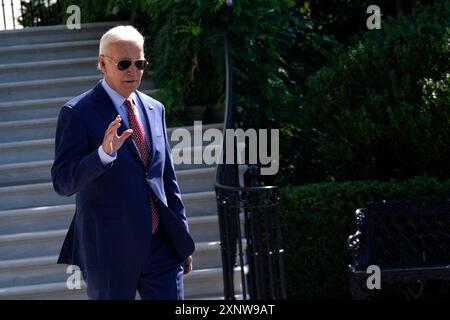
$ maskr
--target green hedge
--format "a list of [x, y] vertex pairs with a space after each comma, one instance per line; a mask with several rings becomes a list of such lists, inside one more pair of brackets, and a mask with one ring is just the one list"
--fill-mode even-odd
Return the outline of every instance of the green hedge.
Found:
[[417, 5], [411, 15], [384, 19], [381, 30], [369, 30], [355, 40], [350, 48], [333, 59], [330, 64], [323, 68], [308, 80], [304, 106], [299, 116], [302, 120], [301, 127], [304, 133], [306, 144], [299, 147], [300, 151], [312, 153], [310, 166], [302, 167], [302, 171], [316, 173], [316, 181], [327, 179], [331, 181], [403, 179], [425, 174], [437, 177], [450, 178], [450, 148], [450, 109], [448, 103], [450, 94], [448, 83], [450, 72], [449, 54], [450, 20], [450, 1], [439, 0], [432, 6]]
[[281, 207], [283, 240], [285, 251], [285, 260], [286, 280], [289, 299], [348, 299], [349, 295], [347, 267], [352, 260], [346, 246], [347, 237], [356, 231], [354, 213], [356, 209], [364, 206], [366, 202], [381, 200], [406, 199], [419, 206], [426, 207], [434, 207], [450, 197], [450, 180], [443, 182], [427, 177], [416, 177], [402, 182], [388, 181], [383, 182], [373, 181], [362, 181], [335, 183], [321, 183], [295, 187], [288, 187], [281, 189]]

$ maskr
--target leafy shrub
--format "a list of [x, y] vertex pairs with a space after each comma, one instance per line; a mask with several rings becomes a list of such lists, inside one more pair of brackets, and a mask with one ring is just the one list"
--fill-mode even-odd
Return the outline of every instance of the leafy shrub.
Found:
[[[295, 133], [298, 112], [297, 93], [298, 86], [302, 87], [306, 77], [329, 59], [331, 49], [339, 44], [330, 36], [321, 36], [314, 32], [311, 20], [304, 18], [295, 0], [260, 0], [256, 6], [254, 1], [246, 0], [237, 0], [230, 6], [223, 0], [211, 2], [207, 0], [185, 1], [143, 0], [105, 0], [101, 1], [77, 0], [66, 3], [81, 6], [83, 22], [117, 19], [129, 20], [146, 34], [146, 56], [150, 63], [149, 67], [160, 91], [156, 97], [164, 102], [168, 112], [169, 122], [174, 122], [185, 105], [196, 104], [211, 105], [223, 102], [225, 87], [224, 52], [224, 32], [228, 31], [232, 59], [235, 106], [240, 106], [244, 110], [243, 121], [246, 127], [281, 128], [283, 142]], [[287, 156], [286, 161], [292, 163], [291, 158]], [[114, 7], [116, 15], [112, 14]]]
[[447, 1], [437, 1], [434, 6], [417, 5], [409, 17], [400, 15], [397, 19], [387, 18], [380, 30], [369, 31], [355, 41], [348, 51], [338, 56], [308, 80], [307, 91], [301, 114], [301, 126], [306, 141], [316, 141], [313, 152], [315, 157], [303, 170], [316, 173], [316, 180], [326, 179], [335, 180], [406, 178], [421, 174], [427, 174], [444, 179], [450, 177], [450, 125], [450, 114], [448, 78], [449, 71], [450, 5]]
[[38, 0], [32, 0], [28, 2], [21, 1], [20, 5], [21, 7], [20, 9], [22, 14], [17, 18], [17, 22], [21, 25], [25, 27], [34, 26], [43, 26], [59, 24], [62, 22], [63, 16], [61, 12], [60, 7], [57, 3], [50, 3], [42, 2]]
[[354, 215], [356, 209], [362, 207], [370, 201], [391, 200], [408, 200], [420, 207], [436, 207], [446, 199], [450, 199], [450, 180], [441, 183], [436, 179], [428, 177], [416, 177], [402, 182], [388, 181], [360, 181], [335, 183], [319, 183], [296, 187], [286, 187], [281, 190], [281, 218], [285, 256], [285, 270], [288, 295], [289, 299], [349, 299], [348, 275], [347, 268], [351, 261], [351, 257], [346, 247], [346, 243], [348, 236], [356, 231]]
[[146, 46], [146, 52], [152, 71], [152, 76], [161, 90], [159, 97], [170, 111], [181, 112], [188, 105], [214, 105], [224, 100], [225, 80], [223, 38], [224, 31], [223, 22], [228, 8], [223, 0], [213, 4], [209, 1], [202, 0], [191, 1], [143, 0], [135, 2], [135, 13], [132, 18], [133, 23], [140, 25], [147, 37]]

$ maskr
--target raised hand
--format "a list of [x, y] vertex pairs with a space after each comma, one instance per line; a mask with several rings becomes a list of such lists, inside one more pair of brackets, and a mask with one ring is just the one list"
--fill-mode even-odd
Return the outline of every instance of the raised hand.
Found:
[[133, 131], [131, 128], [123, 132], [124, 133], [120, 136], [117, 135], [117, 131], [121, 124], [122, 119], [118, 114], [114, 121], [112, 121], [106, 130], [102, 144], [103, 151], [106, 153], [111, 155], [120, 149], [126, 139], [132, 135]]

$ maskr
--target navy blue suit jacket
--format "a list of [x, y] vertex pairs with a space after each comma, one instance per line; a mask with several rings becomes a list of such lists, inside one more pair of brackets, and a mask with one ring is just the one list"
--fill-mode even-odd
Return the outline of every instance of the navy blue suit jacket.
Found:
[[[131, 137], [127, 139], [122, 147], [118, 150], [117, 159], [105, 167], [101, 163], [97, 149], [102, 143], [105, 131], [118, 114], [113, 103], [99, 82], [93, 89], [71, 100], [62, 107], [58, 119], [55, 143], [55, 159], [51, 171], [54, 189], [59, 194], [65, 196], [76, 194], [76, 211], [61, 250], [58, 263], [78, 265], [81, 270], [100, 271], [139, 270], [143, 265], [150, 251], [152, 237], [151, 232], [151, 206], [148, 193], [153, 192], [160, 220], [159, 228], [164, 228], [181, 264], [194, 252], [194, 242], [189, 234], [185, 210], [181, 197], [175, 174], [165, 121], [164, 107], [161, 103], [140, 92], [136, 92], [142, 106], [149, 109], [149, 118], [151, 142], [148, 166], [144, 166]], [[128, 129], [123, 122], [118, 131], [119, 136]]]

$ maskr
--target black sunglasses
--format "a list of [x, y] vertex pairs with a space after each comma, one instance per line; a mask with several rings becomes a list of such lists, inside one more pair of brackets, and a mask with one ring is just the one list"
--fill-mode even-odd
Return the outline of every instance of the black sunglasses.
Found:
[[[122, 71], [128, 69], [131, 65], [132, 61], [128, 60], [120, 60], [119, 62], [115, 63], [115, 61], [111, 58], [107, 56], [104, 57], [106, 57], [113, 61], [117, 68]], [[143, 60], [136, 60], [134, 63], [137, 69], [139, 70], [143, 70], [146, 66], [148, 63], [145, 59]]]

